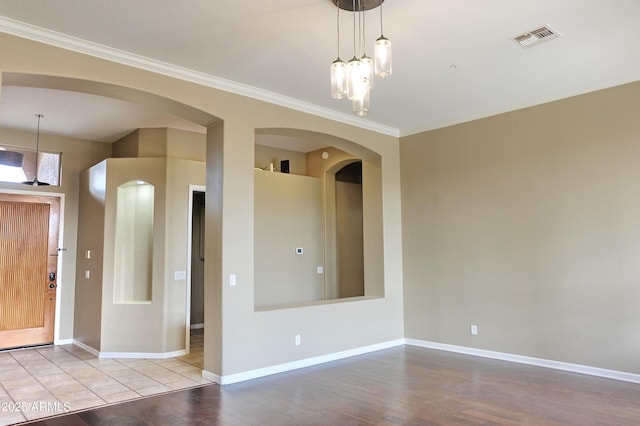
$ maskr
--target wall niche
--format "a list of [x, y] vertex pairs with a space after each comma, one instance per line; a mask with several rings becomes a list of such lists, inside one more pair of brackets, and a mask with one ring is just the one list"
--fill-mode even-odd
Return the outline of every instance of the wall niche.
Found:
[[154, 185], [141, 180], [135, 180], [118, 186], [117, 191], [115, 231], [114, 289], [114, 303], [150, 303], [152, 298], [153, 247], [154, 219]]

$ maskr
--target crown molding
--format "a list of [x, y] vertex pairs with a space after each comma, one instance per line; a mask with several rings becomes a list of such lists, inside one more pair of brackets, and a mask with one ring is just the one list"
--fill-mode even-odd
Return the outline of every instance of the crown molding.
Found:
[[380, 124], [289, 97], [272, 92], [175, 65], [67, 35], [8, 18], [0, 16], [0, 32], [110, 61], [209, 87], [296, 110], [327, 119], [360, 128], [395, 137], [400, 137], [400, 129]]

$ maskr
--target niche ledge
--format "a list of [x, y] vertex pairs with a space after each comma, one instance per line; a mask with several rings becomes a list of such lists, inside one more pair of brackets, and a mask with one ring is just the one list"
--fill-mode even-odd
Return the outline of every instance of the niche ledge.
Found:
[[360, 302], [383, 299], [385, 297], [365, 296], [358, 296], [354, 297], [324, 300], [306, 302], [272, 305], [257, 307], [254, 308], [254, 312], [266, 312], [290, 309], [294, 309], [334, 304], [343, 303]]

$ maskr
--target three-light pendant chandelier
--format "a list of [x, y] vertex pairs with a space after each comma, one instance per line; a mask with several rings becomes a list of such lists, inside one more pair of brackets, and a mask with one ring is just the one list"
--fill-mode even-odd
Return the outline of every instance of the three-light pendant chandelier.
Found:
[[[331, 65], [331, 94], [334, 99], [344, 99], [345, 97], [353, 103], [353, 112], [359, 116], [365, 116], [369, 111], [370, 93], [374, 83], [374, 77], [384, 78], [391, 75], [392, 69], [391, 43], [383, 34], [382, 6], [383, 0], [332, 0], [337, 7], [337, 23], [338, 57]], [[353, 12], [353, 47], [354, 57], [346, 63], [339, 57], [340, 43], [340, 9]], [[375, 42], [373, 60], [366, 53], [366, 44], [364, 40], [366, 35], [365, 11], [380, 7], [380, 36]]]

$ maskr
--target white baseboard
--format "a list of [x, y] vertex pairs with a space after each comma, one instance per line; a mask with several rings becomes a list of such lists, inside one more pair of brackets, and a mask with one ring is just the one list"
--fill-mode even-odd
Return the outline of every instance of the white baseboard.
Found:
[[560, 370], [616, 380], [640, 384], [640, 374], [630, 373], [582, 365], [544, 359], [492, 351], [427, 341], [412, 339], [405, 339], [405, 343], [409, 345], [458, 353], [524, 364]]
[[163, 359], [186, 355], [188, 354], [188, 350], [180, 350], [171, 352], [157, 353], [135, 352], [102, 352], [79, 341], [74, 339], [72, 343], [77, 346], [90, 353], [98, 358], [110, 359], [113, 358], [146, 359]]
[[192, 324], [190, 325], [190, 329], [203, 329], [204, 327], [204, 323], [200, 323], [198, 324]]
[[99, 357], [99, 351], [96, 349], [81, 342], [77, 340], [73, 339], [73, 343], [74, 345], [79, 347], [84, 350], [97, 357]]
[[187, 350], [178, 350], [178, 351], [158, 353], [154, 352], [153, 353], [143, 352], [99, 352], [99, 358], [110, 359], [117, 358], [140, 359], [163, 359], [186, 355], [189, 353]]
[[286, 363], [257, 369], [234, 374], [220, 376], [207, 371], [203, 371], [203, 377], [223, 385], [235, 383], [284, 372], [311, 366], [346, 358], [364, 354], [405, 344], [404, 339], [390, 341], [348, 350]]
[[75, 340], [71, 339], [59, 339], [54, 341], [54, 345], [64, 345], [73, 344]]
[[213, 381], [215, 383], [220, 384], [221, 382], [221, 376], [218, 375], [214, 373], [210, 372], [206, 370], [202, 370], [202, 377], [209, 380]]

